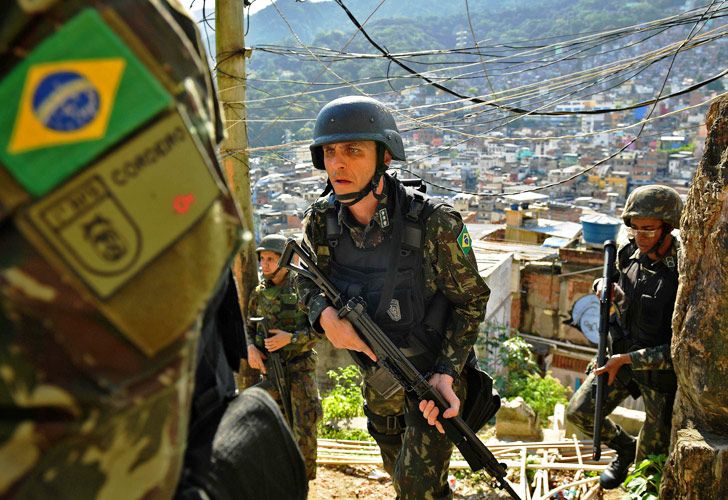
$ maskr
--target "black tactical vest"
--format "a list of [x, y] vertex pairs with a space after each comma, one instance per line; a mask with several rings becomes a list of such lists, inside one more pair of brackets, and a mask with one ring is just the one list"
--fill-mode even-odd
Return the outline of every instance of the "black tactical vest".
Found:
[[658, 262], [652, 263], [646, 261], [647, 257], [643, 256], [638, 260], [629, 260], [636, 247], [631, 243], [620, 253], [621, 269], [620, 283], [625, 295], [625, 300], [622, 310], [622, 326], [634, 344], [633, 350], [671, 343], [672, 333], [672, 317], [678, 284], [677, 262], [673, 256], [667, 256]]
[[392, 195], [393, 207], [390, 218], [391, 234], [374, 248], [362, 249], [356, 247], [347, 227], [338, 221], [338, 209], [332, 195], [327, 213], [327, 238], [331, 256], [330, 278], [347, 298], [361, 296], [367, 302], [367, 312], [399, 347], [407, 345], [409, 334], [422, 329], [428, 305], [424, 299], [423, 254], [426, 219], [439, 206], [423, 193], [402, 185], [395, 181]]

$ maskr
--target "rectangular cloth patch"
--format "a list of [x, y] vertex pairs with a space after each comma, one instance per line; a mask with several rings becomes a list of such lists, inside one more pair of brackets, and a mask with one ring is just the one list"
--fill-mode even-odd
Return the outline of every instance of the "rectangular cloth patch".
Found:
[[7, 107], [0, 115], [0, 161], [23, 188], [36, 197], [46, 193], [79, 170], [112, 145], [170, 105], [173, 99], [117, 35], [106, 24], [95, 10], [89, 9], [81, 12], [35, 48], [27, 58], [10, 72], [0, 83], [0, 100]]
[[180, 115], [174, 113], [160, 120], [108, 156], [27, 209], [23, 217], [41, 235], [49, 247], [39, 249], [57, 256], [101, 298], [107, 298], [136, 275], [140, 270], [190, 229], [197, 220], [206, 212], [220, 192], [220, 188]]

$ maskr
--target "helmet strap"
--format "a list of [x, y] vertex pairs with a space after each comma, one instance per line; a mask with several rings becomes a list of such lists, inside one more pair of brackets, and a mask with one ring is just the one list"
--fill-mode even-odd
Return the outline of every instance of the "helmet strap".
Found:
[[274, 281], [276, 278], [282, 271], [287, 270], [286, 268], [282, 267], [279, 266], [269, 277], [265, 277], [266, 280]]
[[370, 182], [365, 185], [360, 191], [352, 193], [348, 193], [340, 195], [336, 194], [336, 200], [343, 205], [349, 207], [359, 202], [371, 192], [378, 201], [385, 197], [384, 190], [381, 194], [377, 194], [376, 189], [377, 189], [381, 178], [388, 166], [384, 163], [385, 146], [378, 142], [377, 143], [377, 156], [375, 172]]
[[658, 251], [664, 242], [666, 237], [671, 231], [666, 229], [671, 226], [664, 224], [661, 227], [661, 235], [657, 242], [644, 254], [649, 255], [650, 253], [654, 253], [657, 255], [658, 259], [664, 256]]

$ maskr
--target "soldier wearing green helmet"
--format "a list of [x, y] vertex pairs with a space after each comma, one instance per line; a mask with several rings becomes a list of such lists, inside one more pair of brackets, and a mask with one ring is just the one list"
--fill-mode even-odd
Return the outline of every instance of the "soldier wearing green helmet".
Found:
[[[347, 297], [362, 296], [366, 301], [369, 315], [422, 372], [431, 374], [430, 380], [451, 406], [441, 416], [446, 419], [458, 414], [467, 392], [463, 372], [483, 318], [490, 291], [478, 272], [470, 237], [459, 213], [449, 206], [438, 203], [385, 172], [392, 160], [406, 160], [403, 142], [393, 116], [384, 104], [370, 97], [352, 96], [332, 100], [319, 111], [314, 128], [314, 140], [310, 147], [314, 166], [327, 172], [330, 190], [310, 207], [304, 220], [304, 245], [322, 270]], [[439, 411], [432, 401], [417, 401], [407, 396], [395, 382], [381, 379], [373, 362], [376, 357], [346, 319], [342, 320], [315, 284], [299, 275], [299, 290], [314, 329], [324, 332], [334, 347], [351, 350], [363, 365], [364, 393], [368, 430], [379, 445], [385, 470], [391, 475], [398, 499], [449, 498], [453, 496], [447, 481], [448, 467], [453, 445], [444, 435], [437, 419]]]
[[[672, 232], [679, 227], [683, 204], [679, 194], [671, 187], [660, 185], [649, 185], [636, 188], [627, 199], [621, 218], [627, 227], [629, 242], [619, 249], [617, 257], [618, 280], [614, 287], [613, 296], [617, 311], [610, 319], [611, 355], [605, 365], [592, 371], [571, 399], [567, 411], [567, 419], [589, 437], [593, 431], [594, 403], [591, 394], [591, 388], [597, 375], [608, 374], [608, 382], [603, 411], [607, 415], [628, 396], [642, 396], [646, 414], [645, 421], [637, 440], [606, 417], [602, 427], [602, 440], [617, 452], [617, 456], [599, 478], [604, 489], [616, 488], [625, 480], [630, 465], [651, 455], [668, 454], [672, 411], [677, 383], [671, 360], [670, 345], [672, 334], [671, 320], [678, 286], [678, 262], [680, 254], [680, 242]], [[595, 281], [595, 290], [599, 291], [602, 279]]]
[[[279, 352], [286, 367], [291, 409], [290, 422], [292, 432], [305, 461], [307, 478], [312, 481], [316, 476], [317, 436], [317, 425], [322, 416], [322, 410], [316, 378], [316, 354], [313, 348], [322, 336], [309, 327], [306, 314], [300, 304], [295, 286], [295, 275], [285, 268], [279, 267], [278, 262], [289, 239], [279, 234], [271, 234], [262, 238], [256, 250], [260, 264], [263, 278], [250, 296], [248, 306], [248, 320], [246, 324], [247, 358], [251, 368], [260, 370], [264, 376], [263, 386], [277, 402], [283, 412], [287, 414], [282, 396], [268, 377], [266, 362], [266, 353]], [[250, 320], [256, 317], [265, 318], [268, 336], [263, 333], [266, 329], [259, 323]]]

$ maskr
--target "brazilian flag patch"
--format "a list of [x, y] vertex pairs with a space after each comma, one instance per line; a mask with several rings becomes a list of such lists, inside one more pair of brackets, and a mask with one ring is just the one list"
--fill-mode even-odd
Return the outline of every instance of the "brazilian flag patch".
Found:
[[468, 255], [472, 249], [472, 242], [471, 237], [465, 225], [463, 227], [457, 239], [459, 245], [465, 255]]
[[0, 84], [0, 99], [7, 107], [0, 115], [0, 161], [17, 181], [32, 195], [41, 196], [75, 173], [108, 148], [171, 104], [172, 98], [117, 35], [107, 25], [95, 10], [88, 9], [81, 12], [35, 48]]

